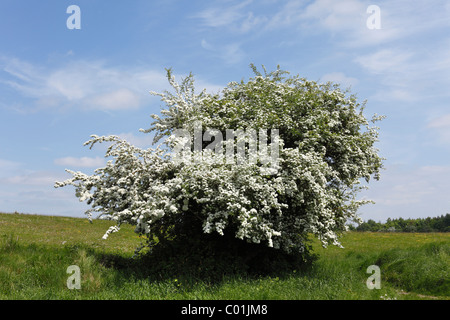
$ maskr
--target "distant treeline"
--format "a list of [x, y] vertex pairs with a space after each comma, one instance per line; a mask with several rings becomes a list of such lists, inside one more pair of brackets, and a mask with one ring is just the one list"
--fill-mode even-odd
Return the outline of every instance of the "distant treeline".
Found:
[[375, 232], [379, 231], [390, 232], [450, 232], [450, 214], [448, 213], [444, 216], [443, 214], [439, 217], [432, 217], [412, 219], [408, 219], [398, 218], [394, 219], [388, 218], [385, 223], [377, 222], [371, 219], [366, 222], [361, 223], [359, 226], [349, 226], [350, 230], [357, 231], [370, 231]]

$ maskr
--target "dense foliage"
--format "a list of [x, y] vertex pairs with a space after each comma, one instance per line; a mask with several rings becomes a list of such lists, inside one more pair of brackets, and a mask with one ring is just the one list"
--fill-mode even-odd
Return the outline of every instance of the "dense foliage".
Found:
[[352, 229], [358, 231], [370, 231], [375, 232], [379, 231], [412, 232], [450, 232], [450, 215], [448, 212], [445, 216], [443, 215], [436, 217], [418, 218], [414, 219], [394, 218], [395, 219], [388, 218], [385, 223], [377, 222], [371, 219], [358, 225], [357, 227], [353, 227]]
[[[105, 235], [118, 231], [122, 223], [135, 224], [137, 232], [148, 236], [150, 247], [176, 239], [191, 243], [194, 248], [201, 248], [207, 240], [211, 243], [234, 239], [239, 243], [259, 244], [289, 254], [306, 253], [308, 233], [316, 236], [324, 246], [331, 244], [339, 246], [339, 234], [348, 229], [345, 223], [349, 220], [359, 221], [357, 208], [368, 201], [356, 200], [357, 192], [362, 189], [361, 180], [378, 179], [382, 161], [374, 145], [378, 137], [378, 128], [371, 126], [363, 114], [364, 104], [358, 103], [354, 95], [347, 96], [335, 83], [319, 84], [280, 70], [262, 74], [252, 65], [255, 75], [246, 82], [232, 82], [219, 94], [195, 93], [193, 76], [189, 75], [178, 85], [169, 69], [167, 75], [174, 92], [156, 93], [167, 106], [159, 115], [152, 115], [154, 121], [146, 132], [155, 132], [155, 143], [167, 137], [159, 147], [142, 150], [115, 136], [102, 137], [94, 136], [86, 144], [92, 146], [98, 142], [111, 142], [105, 157], [112, 157], [104, 168], [98, 168], [92, 176], [68, 170], [74, 177], [63, 182], [55, 183], [57, 187], [73, 185], [80, 200], [86, 200], [93, 208], [87, 213], [97, 212], [117, 221], [118, 225], [109, 229]], [[239, 135], [243, 132], [266, 133], [257, 149], [248, 135]], [[237, 161], [226, 161], [222, 150], [233, 150]], [[183, 147], [184, 161], [174, 161], [181, 143]], [[202, 140], [199, 149], [194, 146], [199, 127]], [[215, 136], [214, 149], [207, 143]], [[270, 152], [263, 145], [266, 141], [271, 145]], [[378, 121], [383, 117], [374, 116], [370, 122]], [[182, 129], [184, 136], [176, 135]], [[229, 132], [236, 134], [229, 139]]]

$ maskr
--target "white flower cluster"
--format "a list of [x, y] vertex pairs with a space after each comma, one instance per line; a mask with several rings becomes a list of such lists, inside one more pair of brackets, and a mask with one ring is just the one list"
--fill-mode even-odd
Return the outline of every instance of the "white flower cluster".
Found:
[[[338, 238], [348, 219], [360, 220], [356, 213], [359, 206], [370, 201], [355, 201], [360, 177], [369, 179], [371, 174], [377, 175], [382, 162], [372, 145], [376, 138], [376, 129], [370, 128], [363, 132], [359, 131], [361, 125], [368, 125], [363, 115], [354, 113], [357, 106], [354, 98], [346, 99], [341, 92], [296, 78], [281, 81], [283, 72], [277, 71], [265, 76], [259, 75], [246, 84], [231, 83], [223, 92], [223, 96], [194, 92], [192, 75], [178, 85], [168, 69], [168, 78], [176, 93], [159, 94], [169, 108], [161, 111], [162, 116], [152, 115], [155, 121], [147, 132], [156, 131], [155, 143], [164, 137], [170, 137], [165, 142], [169, 150], [160, 147], [142, 150], [115, 136], [100, 137], [94, 136], [84, 144], [92, 146], [96, 143], [111, 142], [105, 157], [112, 157], [104, 168], [96, 169], [92, 176], [68, 170], [74, 177], [63, 182], [56, 182], [55, 187], [70, 185], [76, 186], [76, 196], [82, 201], [87, 201], [93, 208], [87, 212], [90, 218], [93, 211], [117, 221], [118, 225], [110, 228], [103, 238], [118, 230], [123, 222], [136, 225], [136, 232], [151, 235], [155, 223], [173, 223], [186, 214], [195, 215], [201, 222], [205, 233], [217, 232], [222, 235], [229, 230], [235, 230], [235, 237], [254, 243], [261, 243], [290, 252], [304, 250], [306, 235], [312, 234], [319, 238], [324, 246], [331, 244], [340, 246]], [[254, 128], [273, 128], [279, 130], [281, 139], [277, 156], [277, 170], [268, 174], [262, 170], [264, 161], [244, 161], [239, 165], [227, 162], [216, 153], [211, 152], [208, 156], [197, 155], [198, 150], [183, 150], [200, 161], [184, 162], [174, 161], [170, 151], [177, 143], [172, 134], [176, 129], [183, 129], [193, 135], [197, 122], [224, 133], [229, 129]]]

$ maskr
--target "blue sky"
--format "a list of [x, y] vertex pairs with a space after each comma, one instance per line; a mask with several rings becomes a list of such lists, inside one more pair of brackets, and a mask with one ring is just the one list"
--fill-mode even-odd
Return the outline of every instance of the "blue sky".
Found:
[[[376, 200], [376, 205], [368, 205], [360, 209], [362, 218], [383, 221], [390, 217], [412, 218], [442, 215], [450, 211], [450, 4], [448, 0], [384, 1], [343, 0], [287, 1], [266, 0], [250, 1], [117, 1], [93, 0], [49, 1], [1, 0], [0, 9], [0, 211], [75, 216], [81, 217], [87, 206], [74, 197], [74, 188], [53, 189], [54, 182], [69, 178], [65, 168], [89, 173], [104, 164], [104, 149], [82, 147], [91, 135], [119, 135], [142, 147], [150, 146], [152, 137], [140, 132], [139, 128], [148, 128], [151, 121], [150, 114], [159, 112], [162, 103], [148, 92], [170, 89], [165, 76], [165, 68], [172, 67], [178, 79], [192, 72], [196, 76], [196, 88], [216, 92], [228, 83], [252, 76], [250, 63], [272, 70], [279, 64], [283, 69], [311, 80], [339, 82], [345, 87], [350, 85], [361, 101], [367, 99], [366, 115], [383, 114], [388, 117], [380, 124], [380, 154], [387, 159], [380, 181], [374, 181], [361, 197]], [[80, 7], [81, 29], [68, 29], [66, 22], [71, 15], [65, 11], [71, 4]], [[368, 28], [367, 22], [374, 12], [366, 9], [371, 5], [379, 6], [379, 29]]]

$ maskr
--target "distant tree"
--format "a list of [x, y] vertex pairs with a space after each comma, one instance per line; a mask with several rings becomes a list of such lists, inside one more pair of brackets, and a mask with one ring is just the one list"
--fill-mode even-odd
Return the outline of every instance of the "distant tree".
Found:
[[431, 217], [424, 218], [410, 219], [399, 218], [391, 219], [393, 218], [388, 218], [385, 223], [377, 223], [373, 220], [369, 220], [358, 225], [355, 229], [357, 231], [383, 231], [412, 232], [450, 232], [450, 214], [447, 213], [445, 216], [443, 215], [436, 217], [431, 218]]
[[444, 221], [443, 230], [441, 231], [446, 232], [450, 232], [450, 215], [448, 212], [443, 219]]
[[371, 219], [370, 219], [366, 222], [364, 222], [359, 225], [356, 229], [358, 231], [368, 231], [375, 232], [380, 230], [382, 226], [380, 225], [382, 224], [378, 223]]
[[406, 227], [401, 231], [410, 232], [416, 232], [417, 230], [417, 226], [416, 228], [415, 221], [412, 219], [408, 219], [408, 221]]

